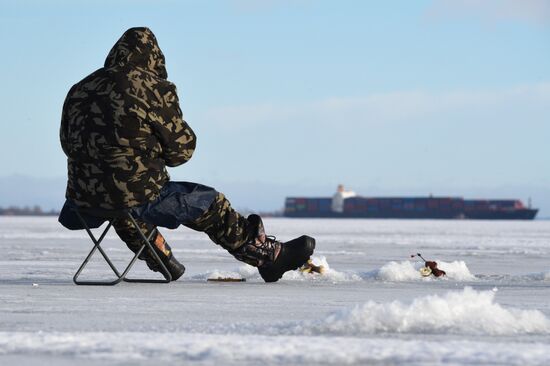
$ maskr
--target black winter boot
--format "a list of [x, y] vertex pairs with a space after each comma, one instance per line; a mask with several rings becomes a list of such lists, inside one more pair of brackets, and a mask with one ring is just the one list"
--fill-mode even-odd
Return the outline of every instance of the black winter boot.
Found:
[[[184, 274], [185, 270], [184, 265], [179, 262], [173, 255], [171, 249], [166, 242], [163, 236], [157, 230], [157, 233], [154, 242], [152, 242], [155, 251], [172, 276], [172, 281], [176, 281], [178, 279]], [[155, 261], [150, 254], [145, 257], [148, 268], [156, 272], [161, 272], [161, 268], [159, 264]]]
[[312, 254], [315, 247], [315, 240], [307, 236], [303, 236], [286, 243], [282, 243], [272, 236], [266, 236], [262, 220], [258, 215], [252, 214], [247, 219], [250, 225], [250, 229], [249, 240], [240, 247], [231, 252], [238, 260], [245, 262], [258, 268], [261, 275], [265, 282], [275, 282], [280, 279], [285, 272], [290, 270], [294, 270], [305, 264]]
[[[166, 257], [159, 255], [159, 257], [170, 273], [172, 278], [171, 281], [175, 281], [181, 277], [185, 273], [185, 269], [184, 265], [179, 262], [173, 255]], [[148, 267], [155, 272], [161, 272], [160, 266], [155, 262], [146, 261]]]
[[258, 267], [260, 275], [261, 275], [265, 282], [276, 282], [282, 277], [284, 273], [291, 270], [295, 270], [302, 266], [307, 262], [314, 251], [315, 245], [315, 239], [304, 234], [303, 236], [281, 244], [281, 250], [274, 262], [266, 262]]

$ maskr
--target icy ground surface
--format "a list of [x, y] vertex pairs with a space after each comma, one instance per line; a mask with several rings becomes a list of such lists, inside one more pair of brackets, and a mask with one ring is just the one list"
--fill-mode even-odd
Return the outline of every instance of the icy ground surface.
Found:
[[[354, 364], [427, 365], [440, 364], [463, 365], [550, 365], [550, 221], [518, 222], [456, 221], [344, 220], [266, 220], [267, 230], [285, 241], [305, 233], [317, 238], [316, 263], [325, 265], [326, 271], [323, 276], [291, 272], [276, 284], [264, 284], [254, 268], [241, 265], [202, 234], [183, 228], [164, 232], [176, 255], [188, 267], [184, 277], [172, 284], [123, 284], [113, 287], [86, 287], [73, 285], [72, 276], [91, 245], [84, 232], [69, 232], [58, 225], [55, 218], [0, 218], [0, 365], [7, 365], [210, 365], [343, 365]], [[418, 271], [422, 264], [408, 257], [416, 251], [437, 262], [448, 274], [447, 278], [422, 278]], [[129, 251], [111, 234], [104, 245], [119, 264], [128, 259]], [[82, 277], [97, 278], [108, 269], [98, 259]], [[243, 283], [213, 283], [205, 280], [219, 276], [241, 276], [248, 280]], [[133, 276], [156, 276], [140, 263]]]

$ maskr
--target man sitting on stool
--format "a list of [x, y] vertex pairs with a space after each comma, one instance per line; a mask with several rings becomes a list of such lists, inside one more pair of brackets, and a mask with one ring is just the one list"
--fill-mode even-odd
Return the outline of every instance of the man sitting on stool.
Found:
[[[66, 195], [67, 200], [58, 219], [68, 229], [82, 229], [72, 208], [94, 208], [108, 210], [129, 209], [146, 236], [154, 232], [152, 244], [175, 281], [184, 273], [185, 267], [174, 258], [170, 247], [156, 227], [176, 228], [181, 225], [206, 233], [213, 242], [223, 247], [237, 259], [257, 267], [265, 282], [276, 282], [286, 271], [295, 269], [307, 262], [315, 247], [315, 239], [306, 236], [284, 243], [266, 235], [261, 218], [254, 214], [245, 218], [233, 209], [223, 194], [209, 187], [195, 183], [170, 181], [166, 166], [173, 167], [183, 164], [191, 158], [196, 146], [196, 135], [182, 117], [175, 86], [168, 81], [164, 57], [151, 30], [147, 28], [131, 28], [124, 33], [108, 54], [104, 66], [74, 85], [68, 93], [63, 108], [60, 133], [61, 145], [68, 159], [68, 181]], [[141, 238], [128, 219], [118, 219], [112, 224], [120, 237], [133, 252], [141, 247]], [[153, 271], [159, 270], [150, 253], [146, 251], [141, 256]], [[92, 228], [102, 224], [101, 219], [86, 217]]]

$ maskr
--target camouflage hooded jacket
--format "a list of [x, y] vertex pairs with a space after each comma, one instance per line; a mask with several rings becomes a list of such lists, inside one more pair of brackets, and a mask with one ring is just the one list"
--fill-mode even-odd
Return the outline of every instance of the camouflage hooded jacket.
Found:
[[68, 159], [68, 180], [66, 197], [80, 206], [110, 209], [117, 209], [136, 206], [155, 199], [163, 185], [170, 179], [165, 166], [177, 166], [186, 162], [192, 157], [197, 138], [182, 117], [175, 86], [166, 80], [165, 60], [154, 35], [148, 28], [131, 28], [123, 34], [108, 54], [104, 66], [73, 86], [68, 93], [63, 108], [60, 133], [61, 145]]

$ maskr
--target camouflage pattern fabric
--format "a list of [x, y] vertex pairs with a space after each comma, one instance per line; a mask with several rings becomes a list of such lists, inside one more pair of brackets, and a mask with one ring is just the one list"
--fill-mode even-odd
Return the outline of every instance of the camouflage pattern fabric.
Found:
[[[123, 34], [110, 51], [103, 66], [73, 86], [68, 93], [63, 106], [60, 133], [61, 146], [68, 159], [68, 180], [66, 194], [67, 201], [58, 220], [69, 229], [82, 229], [76, 221], [70, 206], [98, 208], [109, 210], [130, 209], [136, 215], [138, 224], [146, 236], [156, 230], [154, 243], [160, 253], [168, 257], [172, 255], [170, 247], [158, 231], [157, 226], [174, 228], [182, 224], [193, 229], [206, 233], [214, 242], [227, 250], [239, 260], [258, 266], [274, 255], [261, 243], [254, 243], [248, 220], [233, 209], [224, 195], [209, 187], [187, 182], [171, 182], [166, 168], [181, 165], [192, 157], [196, 144], [196, 135], [183, 119], [175, 86], [168, 81], [164, 57], [152, 32], [147, 28], [131, 28]], [[135, 228], [126, 220], [119, 219], [112, 224], [120, 238], [135, 252], [141, 245], [141, 238]], [[146, 251], [141, 256], [152, 267], [151, 254]], [[92, 218], [94, 227], [101, 225], [102, 219]]]
[[[223, 247], [239, 260], [257, 266], [262, 263], [266, 254], [257, 246], [249, 246], [247, 250], [242, 249], [251, 236], [247, 219], [232, 208], [229, 202], [222, 193], [218, 193], [210, 208], [200, 217], [192, 222], [182, 224], [190, 228], [207, 234], [213, 242]], [[142, 244], [140, 235], [129, 219], [118, 219], [112, 223], [118, 235], [133, 252], [137, 252]], [[155, 225], [139, 220], [135, 220], [146, 237], [156, 230], [152, 242], [158, 249], [157, 253], [168, 258], [172, 255], [170, 247]], [[153, 260], [151, 254], [144, 252], [139, 258], [146, 260], [150, 268], [156, 264]]]
[[218, 193], [211, 207], [200, 217], [191, 223], [184, 225], [195, 230], [205, 232], [213, 242], [221, 246], [230, 252], [235, 249], [243, 245], [249, 239], [249, 224], [246, 218], [234, 210], [223, 194], [218, 192]]
[[61, 145], [68, 159], [68, 180], [66, 197], [81, 207], [93, 207], [107, 209], [116, 209], [132, 207], [151, 201], [157, 197], [161, 188], [170, 179], [165, 166], [177, 166], [188, 161], [194, 152], [196, 141], [195, 134], [182, 117], [175, 86], [166, 80], [167, 76], [164, 57], [152, 32], [147, 28], [131, 28], [123, 34], [108, 54], [104, 67], [94, 72], [72, 87], [67, 95], [63, 108], [60, 133]]
[[193, 222], [184, 225], [195, 230], [205, 232], [213, 242], [223, 247], [238, 260], [253, 266], [257, 267], [268, 261], [274, 261], [275, 250], [265, 243], [265, 232], [261, 226], [261, 235], [257, 236], [252, 232], [253, 226], [248, 220], [233, 209], [228, 201], [223, 194], [218, 192], [215, 201], [210, 208], [203, 215]]
[[[117, 219], [113, 222], [113, 226], [118, 236], [125, 242], [129, 249], [136, 253], [142, 245], [142, 239], [135, 227], [129, 219]], [[157, 249], [157, 253], [161, 259], [164, 257], [169, 259], [172, 255], [171, 247], [168, 244], [164, 238], [154, 225], [149, 224], [139, 220], [135, 220], [143, 234], [147, 237], [154, 232], [151, 243]], [[149, 268], [153, 270], [159, 271], [160, 267], [154, 258], [150, 250], [147, 248], [140, 254], [139, 258], [146, 261]]]

